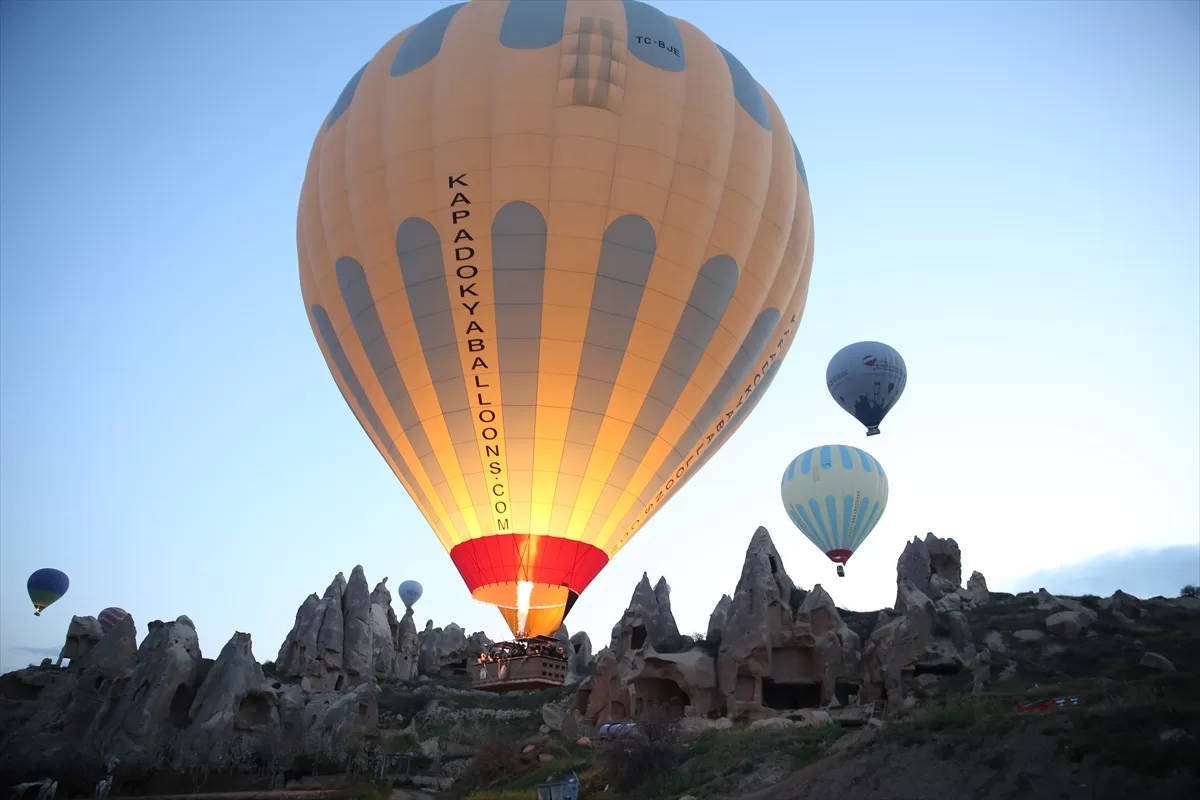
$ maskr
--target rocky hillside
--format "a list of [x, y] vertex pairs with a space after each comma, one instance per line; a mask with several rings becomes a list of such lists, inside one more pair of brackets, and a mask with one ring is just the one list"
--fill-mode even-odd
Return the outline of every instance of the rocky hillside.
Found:
[[[681, 635], [671, 609], [669, 584], [643, 576], [605, 646], [594, 654], [587, 634], [558, 632], [570, 654], [567, 685], [556, 691], [499, 696], [470, 690], [467, 667], [491, 642], [452, 624], [417, 631], [411, 611], [397, 618], [385, 579], [372, 592], [360, 566], [304, 600], [274, 662], [257, 663], [248, 634], [236, 633], [215, 660], [204, 658], [192, 621], [153, 622], [139, 648], [132, 617], [102, 635], [95, 618], [73, 617], [60, 660], [0, 676], [0, 780], [58, 780], [59, 796], [89, 793], [113, 761], [113, 795], [341, 787], [345, 796], [433, 797], [532, 798], [535, 784], [573, 769], [583, 782], [583, 797], [692, 798], [941, 798], [1194, 796], [1200, 729], [1200, 598], [1056, 597], [1042, 590], [1014, 596], [990, 592], [981, 573], [963, 580], [961, 554], [955, 541], [930, 535], [908, 543], [898, 561], [895, 606], [868, 614], [842, 610], [819, 584], [808, 591], [793, 584], [765, 528], [752, 535], [738, 585], [717, 602], [705, 633]], [[1018, 713], [1019, 702], [1066, 697], [1051, 713]], [[632, 721], [615, 740], [603, 724]]]

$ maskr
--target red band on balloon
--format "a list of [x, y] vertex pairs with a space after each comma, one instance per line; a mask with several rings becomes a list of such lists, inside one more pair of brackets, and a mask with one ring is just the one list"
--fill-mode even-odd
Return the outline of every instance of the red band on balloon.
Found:
[[841, 549], [836, 549], [827, 552], [827, 556], [834, 562], [843, 564], [847, 563], [852, 555], [852, 551]]
[[471, 592], [485, 585], [523, 581], [552, 585], [565, 585], [578, 594], [582, 592], [610, 559], [603, 551], [590, 544], [556, 537], [510, 534], [486, 536], [466, 541], [454, 547], [449, 554]]

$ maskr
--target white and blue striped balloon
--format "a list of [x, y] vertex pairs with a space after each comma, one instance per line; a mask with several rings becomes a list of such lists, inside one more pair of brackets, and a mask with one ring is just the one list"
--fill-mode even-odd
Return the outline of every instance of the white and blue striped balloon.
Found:
[[877, 460], [863, 449], [842, 445], [824, 445], [807, 450], [792, 461], [783, 473], [781, 495], [785, 508], [795, 525], [835, 563], [845, 564], [878, 523], [887, 505], [888, 483], [886, 474]]

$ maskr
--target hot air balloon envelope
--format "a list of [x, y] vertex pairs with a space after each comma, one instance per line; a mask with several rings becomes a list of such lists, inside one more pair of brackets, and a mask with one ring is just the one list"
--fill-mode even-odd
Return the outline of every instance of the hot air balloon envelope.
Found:
[[790, 463], [783, 474], [781, 486], [782, 500], [790, 518], [806, 537], [839, 566], [846, 563], [878, 523], [887, 505], [888, 481], [883, 468], [873, 456], [858, 448], [841, 445], [825, 445], [805, 451]]
[[421, 597], [423, 593], [423, 587], [419, 582], [412, 580], [407, 580], [400, 584], [398, 588], [398, 595], [406, 608], [411, 608]]
[[833, 356], [827, 368], [827, 386], [830, 393], [840, 406], [867, 427], [867, 436], [880, 434], [879, 425], [903, 393], [907, 379], [906, 365], [898, 352], [888, 345], [877, 342], [860, 342], [844, 347]]
[[516, 636], [554, 635], [573, 603], [606, 564], [724, 440], [724, 427], [762, 391], [790, 347], [807, 295], [813, 251], [812, 214], [803, 162], [777, 106], [741, 63], [694, 27], [637, 0], [493, 0], [449, 5], [396, 36], [350, 79], [316, 134], [301, 195], [297, 231], [301, 288], [314, 335], [345, 401], [440, 539], [475, 599], [498, 606]]
[[51, 568], [42, 568], [32, 573], [27, 580], [27, 590], [30, 598], [35, 608], [35, 615], [40, 615], [41, 611], [59, 599], [69, 590], [69, 579], [67, 575], [59, 570]]
[[108, 607], [101, 611], [98, 618], [102, 633], [106, 633], [122, 620], [128, 616], [128, 612], [121, 608], [117, 607]]

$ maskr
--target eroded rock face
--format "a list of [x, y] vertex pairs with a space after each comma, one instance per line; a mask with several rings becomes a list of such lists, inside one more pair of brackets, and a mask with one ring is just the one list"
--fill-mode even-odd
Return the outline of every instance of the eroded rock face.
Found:
[[396, 642], [399, 631], [399, 622], [393, 610], [391, 594], [386, 585], [386, 577], [375, 588], [370, 595], [369, 614], [371, 633], [373, 670], [376, 679], [382, 680], [393, 676], [395, 672]]
[[744, 720], [772, 717], [834, 702], [835, 693], [855, 696], [861, 683], [861, 640], [844, 622], [831, 597], [820, 585], [807, 595], [794, 586], [766, 529], [760, 527], [751, 538], [735, 593], [723, 596], [711, 616], [706, 643], [680, 652], [665, 652], [650, 630], [658, 630], [666, 645], [676, 626], [654, 621], [655, 608], [662, 614], [666, 606], [665, 580], [652, 590], [647, 575], [642, 578], [625, 613], [612, 631], [611, 643], [598, 654], [594, 678], [583, 681], [569, 710], [585, 724], [627, 721], [654, 710], [689, 719], [722, 717]]
[[706, 637], [708, 641], [716, 641], [720, 639], [732, 608], [733, 600], [728, 594], [723, 594], [710, 616], [706, 632]]
[[867, 699], [873, 702], [886, 702], [890, 706], [902, 704], [922, 675], [945, 675], [960, 672], [976, 655], [968, 623], [964, 615], [958, 610], [943, 611], [921, 590], [908, 581], [900, 585], [896, 609], [901, 614], [873, 631], [864, 650], [863, 659], [863, 674], [866, 684]]
[[[670, 588], [663, 576], [652, 588], [646, 573], [635, 588], [628, 607], [620, 620], [614, 627], [611, 634], [610, 645], [613, 649], [625, 648], [640, 649], [643, 638], [657, 649], [679, 640], [679, 632], [670, 604]], [[630, 636], [630, 641], [622, 643], [622, 636]]]
[[90, 616], [73, 616], [69, 625], [65, 641], [58, 658], [58, 664], [64, 659], [75, 660], [81, 658], [99, 642], [103, 633], [97, 618]]
[[397, 680], [406, 681], [414, 680], [418, 675], [418, 664], [419, 642], [412, 609], [408, 608], [399, 623], [395, 641], [395, 647], [393, 663], [393, 675]]
[[254, 658], [250, 634], [237, 632], [226, 644], [197, 692], [188, 713], [188, 724], [176, 760], [176, 766], [193, 765], [219, 766], [228, 751], [230, 744], [237, 735], [256, 735], [265, 740], [279, 725], [276, 693], [265, 687], [261, 667]]
[[[173, 622], [151, 621], [146, 639], [137, 647], [135, 621], [128, 615], [65, 669], [49, 665], [0, 676], [0, 690], [7, 702], [0, 727], [0, 771], [42, 772], [59, 768], [63, 752], [117, 756], [123, 764], [154, 770], [182, 769], [199, 766], [224, 767], [248, 757], [284, 768], [300, 755], [344, 760], [363, 740], [377, 735], [378, 710], [373, 683], [362, 684], [348, 692], [310, 693], [298, 683], [266, 678], [255, 659], [249, 634], [235, 633], [215, 662], [203, 659], [198, 636], [191, 620], [183, 615]], [[102, 770], [98, 755], [84, 767]]]
[[362, 566], [355, 566], [347, 582], [342, 573], [337, 574], [321, 598], [311, 594], [298, 609], [293, 627], [280, 649], [276, 664], [278, 675], [287, 680], [299, 680], [306, 692], [347, 691], [361, 684], [393, 679], [408, 681], [418, 677], [419, 643], [411, 608], [398, 620], [392, 605], [392, 597], [385, 578], [370, 592]]
[[568, 656], [567, 672], [565, 684], [570, 685], [578, 684], [588, 676], [592, 659], [592, 651], [590, 639], [584, 631], [571, 636], [566, 624], [562, 624], [556, 635]]
[[276, 663], [277, 672], [281, 677], [300, 680], [305, 691], [331, 691], [340, 689], [345, 682], [343, 671], [344, 618], [342, 600], [347, 585], [343, 574], [339, 572], [320, 599], [310, 594], [298, 610], [293, 628], [281, 646]]
[[982, 605], [987, 604], [990, 600], [990, 595], [985, 577], [979, 571], [973, 571], [966, 585], [967, 592], [973, 596], [976, 605]]
[[374, 665], [373, 625], [371, 619], [371, 594], [363, 569], [360, 565], [354, 567], [342, 598], [343, 621], [342, 668], [346, 680], [342, 688], [348, 688], [375, 681]]
[[724, 695], [726, 714], [735, 719], [773, 716], [776, 710], [818, 705], [824, 697], [831, 696], [833, 687], [825, 687], [826, 666], [807, 614], [800, 614], [801, 597], [784, 568], [782, 560], [766, 529], [759, 527], [751, 538], [740, 578], [732, 598], [731, 610], [722, 635], [718, 659], [719, 684]]
[[171, 622], [151, 621], [148, 634], [138, 649], [135, 664], [126, 684], [122, 686], [111, 715], [100, 733], [102, 737], [111, 741], [114, 748], [125, 752], [127, 760], [144, 763], [153, 760], [157, 754], [152, 751], [156, 739], [162, 736], [164, 731], [178, 731], [186, 726], [190, 707], [198, 689], [202, 655], [196, 630], [188, 617], [182, 616]]
[[900, 608], [902, 587], [908, 584], [934, 602], [938, 611], [943, 613], [984, 604], [990, 600], [985, 577], [979, 572], [973, 572], [966, 588], [961, 585], [962, 566], [960, 548], [954, 539], [942, 539], [929, 532], [923, 540], [916, 537], [906, 545], [897, 563], [897, 593], [896, 610]]
[[569, 658], [567, 680], [568, 684], [580, 683], [588, 677], [594, 660], [591, 641], [586, 632], [580, 631], [569, 638]]
[[463, 670], [491, 647], [492, 641], [482, 632], [477, 632], [467, 636], [462, 628], [453, 622], [442, 628], [434, 628], [431, 620], [426, 623], [425, 630], [418, 634], [417, 655], [417, 670], [420, 675], [434, 676], [451, 674]]

